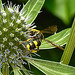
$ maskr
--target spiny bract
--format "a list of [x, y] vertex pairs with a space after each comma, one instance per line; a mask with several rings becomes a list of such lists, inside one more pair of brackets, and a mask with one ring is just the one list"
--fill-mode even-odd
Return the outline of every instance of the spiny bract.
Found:
[[15, 6], [14, 4], [13, 7], [11, 2], [10, 4], [7, 5], [9, 6], [4, 6], [4, 9], [1, 9], [0, 14], [0, 65], [3, 66], [5, 64], [9, 65], [10, 63], [12, 66], [16, 66], [16, 65], [20, 66], [21, 64], [22, 62], [22, 64], [25, 63], [22, 59], [24, 57], [28, 55], [27, 51], [25, 54], [25, 47], [24, 49], [22, 45], [19, 45], [19, 41], [26, 41], [29, 35], [26, 34], [26, 32], [27, 32], [29, 27], [33, 25], [29, 24], [27, 24], [26, 21], [28, 19], [24, 18], [23, 13], [22, 15], [19, 11], [20, 6], [19, 5]]

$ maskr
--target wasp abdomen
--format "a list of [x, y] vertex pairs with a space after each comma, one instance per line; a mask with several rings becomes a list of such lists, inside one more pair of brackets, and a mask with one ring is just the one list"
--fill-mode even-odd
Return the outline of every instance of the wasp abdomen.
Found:
[[26, 45], [28, 46], [26, 46], [28, 50], [33, 50], [31, 49], [39, 48], [40, 44], [41, 46], [41, 41], [40, 40], [36, 40], [28, 44]]
[[35, 44], [36, 43], [32, 42], [28, 45], [30, 45], [30, 50], [34, 49], [35, 48], [36, 48]]

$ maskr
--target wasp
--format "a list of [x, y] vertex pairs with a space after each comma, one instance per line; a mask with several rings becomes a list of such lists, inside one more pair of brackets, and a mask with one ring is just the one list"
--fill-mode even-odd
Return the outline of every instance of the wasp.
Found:
[[[32, 29], [30, 27], [29, 31], [29, 35], [30, 33], [31, 37], [25, 41], [21, 41], [20, 44], [24, 44], [22, 45], [28, 50], [34, 53], [35, 52], [39, 51], [39, 47], [41, 44], [42, 40], [44, 40], [48, 42], [49, 43], [50, 43], [55, 46], [59, 48], [60, 49], [64, 50], [65, 49], [61, 47], [61, 46], [54, 43], [50, 41], [45, 39], [43, 33], [48, 33], [52, 34], [56, 32], [57, 30], [57, 26], [55, 25], [51, 26], [50, 26], [47, 28], [42, 30]], [[32, 41], [26, 45], [24, 45], [25, 42], [29, 42], [31, 39]], [[36, 50], [35, 51], [35, 49], [36, 49]]]

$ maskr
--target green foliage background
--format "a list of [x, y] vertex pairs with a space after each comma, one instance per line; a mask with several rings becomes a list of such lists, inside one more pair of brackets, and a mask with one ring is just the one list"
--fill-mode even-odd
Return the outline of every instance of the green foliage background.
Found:
[[[37, 26], [37, 29], [42, 30], [40, 29], [44, 29], [44, 28], [49, 26], [52, 25], [57, 25], [58, 27], [58, 32], [60, 32], [60, 31], [70, 27], [72, 26], [73, 19], [75, 10], [74, 5], [75, 7], [75, 0], [46, 0], [44, 6], [41, 11], [42, 11], [35, 20], [36, 21], [34, 21]], [[38, 53], [40, 56], [39, 58], [38, 56], [36, 57], [35, 58], [48, 60], [53, 61], [60, 61], [60, 59], [62, 55], [63, 51], [57, 48], [53, 49], [40, 50]], [[21, 4], [22, 5], [26, 3], [28, 1], [26, 0], [9, 0], [13, 2], [13, 4], [17, 3], [15, 4]], [[38, 70], [32, 66], [31, 67], [32, 72], [33, 71], [35, 75], [39, 75], [37, 74], [41, 75], [45, 75]], [[74, 52], [71, 60], [69, 65], [74, 66], [75, 66], [75, 59], [74, 61], [75, 57], [75, 52]], [[47, 37], [51, 35], [50, 34], [44, 34], [46, 38]], [[4, 4], [6, 1], [6, 0], [2, 0]]]

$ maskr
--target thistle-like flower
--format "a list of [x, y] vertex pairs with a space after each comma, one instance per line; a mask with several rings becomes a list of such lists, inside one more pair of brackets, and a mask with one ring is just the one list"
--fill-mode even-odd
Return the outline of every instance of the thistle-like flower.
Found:
[[30, 38], [29, 35], [28, 33], [27, 35], [27, 33], [29, 29], [32, 25], [33, 24], [28, 24], [27, 25], [26, 20], [28, 20], [28, 19], [24, 17], [22, 13], [19, 12], [20, 5], [19, 7], [19, 5], [15, 6], [14, 4], [13, 7], [11, 2], [9, 3], [8, 1], [8, 6], [4, 6], [4, 9], [1, 9], [0, 16], [0, 68], [5, 68], [5, 65], [9, 66], [7, 67], [13, 66], [11, 67], [20, 66], [23, 64], [25, 64], [25, 61], [23, 61], [23, 58], [26, 58], [30, 52], [26, 50], [25, 49], [22, 45], [19, 44], [20, 41], [26, 41], [28, 37], [29, 38]]

